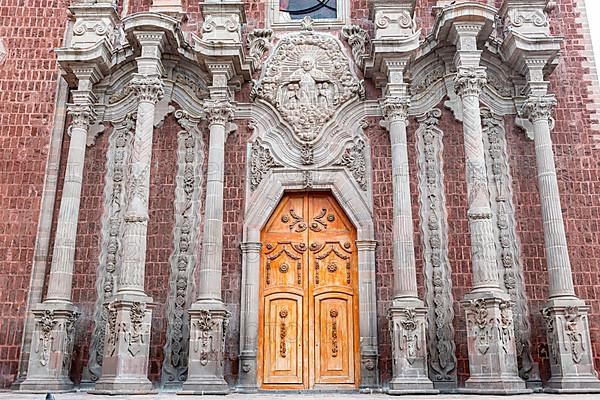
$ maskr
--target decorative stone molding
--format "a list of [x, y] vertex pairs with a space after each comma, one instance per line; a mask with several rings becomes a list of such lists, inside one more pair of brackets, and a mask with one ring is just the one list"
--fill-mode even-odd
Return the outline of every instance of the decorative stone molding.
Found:
[[522, 35], [533, 36], [550, 36], [550, 25], [548, 16], [557, 6], [556, 1], [550, 0], [510, 0], [504, 1], [499, 11], [502, 30], [505, 33], [509, 31], [515, 31]]
[[250, 190], [252, 191], [256, 190], [262, 181], [272, 168], [283, 167], [279, 164], [272, 157], [269, 149], [262, 145], [260, 141], [257, 139], [251, 144], [250, 163], [250, 180], [249, 178], [250, 186]]
[[367, 31], [356, 25], [347, 25], [342, 28], [341, 35], [348, 43], [352, 50], [354, 60], [358, 67], [362, 69], [365, 65], [365, 61], [370, 55], [371, 47], [370, 38]]
[[270, 50], [272, 46], [272, 42], [273, 32], [271, 29], [254, 29], [248, 36], [247, 41], [247, 45], [249, 49], [249, 56], [256, 67], [259, 67], [262, 60], [265, 54]]
[[413, 20], [415, 1], [411, 0], [390, 1], [388, 0], [377, 0], [373, 2], [373, 10], [375, 27], [375, 39], [382, 39], [391, 38], [412, 36], [416, 29], [416, 21]]
[[91, 340], [88, 363], [86, 372], [87, 378], [94, 382], [100, 378], [102, 365], [108, 310], [105, 303], [116, 293], [116, 278], [118, 274], [117, 268], [119, 264], [121, 248], [122, 220], [126, 206], [128, 183], [128, 167], [136, 115], [132, 113], [127, 115], [123, 120], [119, 121], [110, 137], [106, 163], [107, 167], [104, 190], [104, 212], [102, 218], [102, 236], [96, 282], [96, 289], [97, 295], [94, 316], [94, 329]]
[[95, 2], [93, 3], [77, 2], [69, 7], [69, 9], [73, 15], [75, 20], [73, 27], [73, 36], [71, 40], [70, 47], [78, 49], [87, 49], [95, 46], [100, 42], [104, 41], [112, 47], [115, 40], [116, 27], [118, 19], [115, 7], [109, 2]]
[[353, 143], [352, 147], [346, 149], [346, 150], [342, 155], [340, 160], [333, 166], [342, 166], [347, 168], [363, 191], [367, 190], [368, 181], [366, 161], [366, 145], [364, 139], [357, 138]]
[[443, 160], [443, 133], [437, 126], [442, 112], [438, 109], [434, 109], [417, 118], [420, 125], [416, 133], [419, 171], [420, 223], [424, 248], [424, 272], [426, 284], [425, 304], [428, 309], [427, 318], [428, 323], [429, 375], [436, 388], [450, 389], [457, 387], [457, 361], [455, 353], [454, 331], [453, 327], [454, 317], [451, 273], [452, 272], [448, 256], [448, 230], [444, 183]]
[[187, 313], [192, 301], [193, 273], [196, 263], [197, 228], [200, 224], [199, 206], [203, 190], [203, 169], [205, 153], [202, 138], [202, 133], [198, 126], [201, 120], [182, 110], [177, 110], [174, 114], [182, 128], [178, 135], [178, 169], [176, 179], [175, 220], [174, 233], [174, 249], [170, 259], [171, 266], [170, 281], [170, 291], [167, 303], [168, 324], [166, 342], [164, 348], [165, 357], [162, 368], [162, 381], [164, 386], [180, 386], [187, 376], [189, 333], [190, 322]]
[[224, 0], [208, 0], [201, 3], [200, 5], [204, 21], [202, 25], [202, 40], [206, 42], [233, 43], [237, 44], [241, 42], [241, 24], [245, 22], [244, 4], [238, 1]]
[[338, 40], [331, 36], [310, 31], [305, 31], [300, 33], [287, 35], [281, 39], [270, 58], [259, 81], [255, 83], [251, 93], [251, 99], [264, 101], [276, 109], [293, 129], [297, 139], [302, 142], [310, 142], [319, 138], [323, 127], [341, 106], [364, 95], [364, 87], [354, 74]]
[[541, 382], [537, 365], [533, 361], [531, 353], [529, 314], [521, 258], [520, 244], [517, 236], [515, 210], [513, 200], [512, 179], [508, 159], [506, 135], [503, 119], [484, 107], [481, 111], [483, 130], [484, 145], [486, 149], [486, 158], [488, 182], [488, 186], [490, 193], [492, 211], [495, 217], [497, 241], [496, 246], [499, 271], [501, 271], [503, 284], [513, 303], [513, 316], [516, 346], [519, 365], [519, 374], [523, 380], [534, 382], [541, 387]]

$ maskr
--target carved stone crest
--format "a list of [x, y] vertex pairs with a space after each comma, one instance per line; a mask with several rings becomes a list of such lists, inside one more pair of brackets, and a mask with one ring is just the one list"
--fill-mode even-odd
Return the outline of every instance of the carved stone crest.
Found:
[[318, 137], [320, 129], [333, 115], [338, 108], [349, 101], [364, 94], [363, 87], [351, 70], [349, 61], [343, 52], [339, 41], [330, 35], [316, 33], [311, 31], [305, 31], [300, 33], [286, 36], [281, 40], [271, 56], [260, 80], [256, 82], [251, 93], [252, 99], [264, 100], [279, 110], [285, 121], [291, 125], [297, 137], [302, 141], [312, 141]]

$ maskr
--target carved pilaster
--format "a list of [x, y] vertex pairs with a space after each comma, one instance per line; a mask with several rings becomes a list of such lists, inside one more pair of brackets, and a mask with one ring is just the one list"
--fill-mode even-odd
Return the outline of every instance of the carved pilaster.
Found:
[[541, 386], [541, 381], [537, 364], [532, 359], [531, 352], [529, 315], [521, 259], [520, 244], [517, 236], [515, 215], [513, 201], [512, 179], [509, 167], [507, 149], [506, 135], [503, 118], [494, 114], [488, 109], [481, 109], [483, 128], [484, 143], [486, 150], [486, 160], [488, 175], [488, 184], [495, 224], [497, 259], [499, 271], [504, 288], [510, 296], [513, 306], [516, 346], [519, 365], [519, 375], [532, 386]]
[[122, 226], [122, 219], [127, 206], [127, 199], [128, 179], [127, 168], [129, 161], [136, 115], [133, 113], [128, 115], [117, 124], [109, 140], [109, 147], [107, 153], [107, 172], [105, 177], [104, 200], [104, 211], [102, 219], [102, 237], [96, 283], [97, 296], [95, 305], [94, 320], [94, 329], [91, 340], [87, 369], [84, 374], [84, 379], [94, 382], [100, 378], [103, 360], [105, 335], [108, 311], [106, 303], [116, 293], [117, 267], [120, 263]]
[[424, 269], [426, 288], [425, 303], [427, 307], [429, 360], [430, 378], [437, 389], [451, 389], [457, 387], [457, 361], [455, 353], [455, 347], [453, 323], [454, 318], [451, 273], [451, 268], [448, 256], [448, 231], [443, 168], [443, 133], [437, 126], [442, 113], [438, 108], [418, 117], [419, 127], [416, 133], [419, 171], [420, 214], [422, 237], [424, 245]]
[[169, 315], [166, 342], [164, 348], [165, 356], [162, 369], [162, 382], [165, 387], [180, 387], [187, 377], [188, 366], [189, 322], [187, 311], [191, 304], [192, 290], [192, 274], [197, 261], [195, 254], [200, 217], [198, 213], [200, 200], [204, 184], [202, 171], [204, 163], [204, 147], [200, 131], [198, 127], [200, 120], [179, 109], [175, 115], [183, 129], [178, 135], [178, 169], [176, 179], [174, 250], [171, 256], [170, 292], [167, 301], [167, 314]]

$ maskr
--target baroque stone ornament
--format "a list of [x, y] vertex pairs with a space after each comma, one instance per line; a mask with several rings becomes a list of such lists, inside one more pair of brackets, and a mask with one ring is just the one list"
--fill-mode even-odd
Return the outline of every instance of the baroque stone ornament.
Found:
[[135, 94], [140, 102], [147, 102], [156, 103], [164, 96], [164, 85], [159, 76], [155, 75], [134, 74], [130, 84], [131, 89]]
[[453, 324], [454, 318], [451, 273], [451, 268], [448, 256], [448, 230], [443, 168], [443, 133], [437, 126], [442, 113], [439, 109], [434, 109], [418, 118], [419, 126], [416, 133], [419, 173], [420, 217], [424, 248], [424, 270], [426, 286], [425, 303], [428, 308], [428, 338], [430, 378], [437, 388], [451, 388], [457, 385], [455, 345]]
[[290, 124], [299, 141], [309, 142], [318, 138], [323, 125], [329, 121], [337, 109], [351, 100], [364, 95], [364, 87], [354, 74], [338, 40], [331, 36], [310, 31], [305, 31], [300, 33], [287, 35], [278, 44], [270, 58], [259, 81], [255, 83], [251, 93], [251, 99], [265, 101], [277, 109], [285, 121]]
[[346, 149], [339, 162], [336, 163], [335, 166], [342, 166], [347, 168], [363, 191], [367, 191], [367, 180], [366, 153], [366, 145], [364, 140], [360, 139], [356, 139], [353, 143], [352, 147]]
[[341, 35], [346, 40], [351, 48], [353, 56], [356, 63], [360, 68], [364, 67], [365, 61], [370, 55], [371, 46], [370, 39], [368, 32], [357, 25], [347, 25], [342, 28]]
[[178, 168], [176, 177], [175, 208], [174, 247], [170, 259], [171, 267], [169, 296], [167, 300], [168, 327], [164, 351], [165, 356], [162, 368], [162, 380], [165, 387], [173, 386], [178, 387], [187, 377], [187, 367], [190, 323], [187, 312], [191, 302], [192, 294], [192, 274], [197, 261], [196, 253], [197, 231], [195, 227], [200, 224], [200, 216], [198, 212], [202, 196], [203, 182], [203, 169], [205, 154], [201, 131], [198, 126], [201, 120], [182, 110], [175, 111], [175, 117], [183, 129], [178, 133]]
[[205, 111], [209, 124], [227, 125], [233, 118], [235, 113], [235, 108], [229, 101], [225, 100], [210, 100], [205, 103], [204, 111]]
[[247, 40], [247, 44], [249, 49], [249, 56], [253, 62], [255, 66], [260, 66], [260, 62], [265, 54], [270, 50], [273, 33], [272, 29], [254, 29], [248, 36]]
[[275, 168], [283, 166], [274, 161], [269, 149], [261, 144], [261, 142], [257, 139], [251, 144], [250, 167], [250, 188], [252, 191], [256, 190], [264, 178], [265, 178], [272, 168]]
[[109, 141], [109, 148], [107, 152], [107, 172], [105, 177], [104, 198], [104, 211], [102, 219], [102, 238], [97, 275], [96, 287], [97, 297], [95, 305], [94, 320], [95, 324], [90, 346], [90, 355], [84, 379], [94, 382], [98, 380], [101, 374], [105, 337], [107, 310], [105, 304], [116, 291], [117, 266], [120, 259], [122, 224], [122, 220], [126, 206], [128, 182], [128, 176], [127, 172], [131, 150], [133, 131], [135, 127], [136, 113], [130, 113], [122, 120], [117, 123]]
[[487, 82], [487, 76], [484, 67], [459, 67], [455, 80], [455, 92], [461, 96], [479, 96], [483, 88]]
[[532, 358], [531, 353], [529, 314], [525, 292], [523, 272], [520, 253], [520, 247], [516, 229], [515, 208], [513, 202], [512, 180], [508, 160], [506, 136], [503, 119], [493, 113], [488, 109], [481, 109], [483, 130], [484, 146], [486, 150], [486, 158], [488, 182], [492, 211], [495, 215], [497, 242], [496, 248], [499, 269], [503, 278], [504, 286], [513, 303], [513, 313], [517, 353], [519, 365], [519, 375], [526, 380], [537, 381], [541, 385], [538, 369]]

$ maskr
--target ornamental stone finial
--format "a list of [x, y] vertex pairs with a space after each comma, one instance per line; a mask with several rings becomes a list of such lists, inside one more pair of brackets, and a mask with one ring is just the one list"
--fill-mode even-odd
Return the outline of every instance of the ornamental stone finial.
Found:
[[151, 75], [135, 74], [131, 82], [131, 87], [134, 94], [138, 97], [139, 101], [150, 102], [154, 104], [158, 102], [164, 95], [163, 83], [158, 75]]
[[225, 126], [229, 122], [232, 120], [235, 113], [235, 108], [229, 101], [223, 100], [214, 100], [212, 101], [206, 101], [204, 108], [205, 112], [210, 125], [216, 124]]

